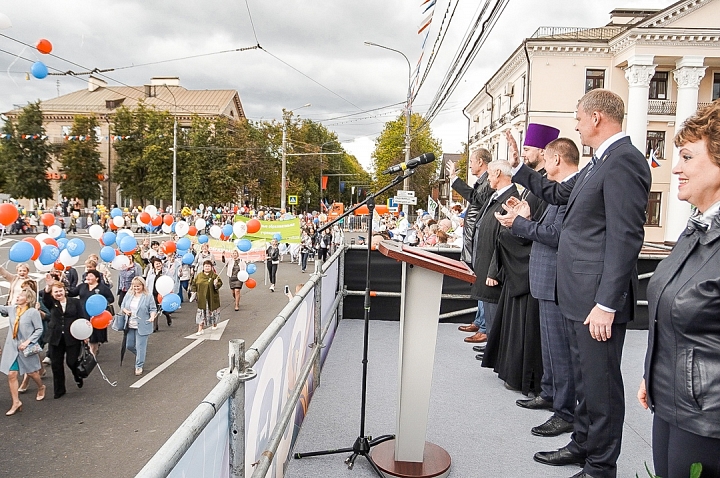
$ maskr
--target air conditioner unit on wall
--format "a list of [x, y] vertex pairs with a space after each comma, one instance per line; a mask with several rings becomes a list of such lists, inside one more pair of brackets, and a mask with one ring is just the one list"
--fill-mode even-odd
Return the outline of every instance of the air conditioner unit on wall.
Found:
[[508, 96], [512, 97], [514, 94], [514, 83], [508, 83], [505, 87], [504, 92], [504, 96]]
[[480, 117], [479, 114], [477, 114], [473, 116], [473, 122], [478, 123], [480, 121]]
[[492, 103], [488, 103], [486, 106], [486, 110], [488, 111], [492, 111]]

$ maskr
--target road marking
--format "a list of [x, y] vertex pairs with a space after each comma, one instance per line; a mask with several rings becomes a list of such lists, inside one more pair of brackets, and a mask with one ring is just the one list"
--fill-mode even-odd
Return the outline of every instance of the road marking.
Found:
[[213, 331], [213, 330], [209, 328], [205, 329], [204, 334], [200, 336], [194, 334], [184, 337], [187, 339], [194, 340], [198, 339], [219, 341], [229, 321], [229, 319], [218, 323], [217, 329]]

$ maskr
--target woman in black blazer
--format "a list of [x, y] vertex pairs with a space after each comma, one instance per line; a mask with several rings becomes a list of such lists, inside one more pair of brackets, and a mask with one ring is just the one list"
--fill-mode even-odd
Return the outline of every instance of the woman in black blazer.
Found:
[[653, 430], [653, 457], [656, 474], [665, 478], [688, 477], [692, 463], [702, 463], [702, 477], [720, 477], [720, 214], [720, 102], [716, 101], [685, 122], [673, 141], [679, 149], [679, 161], [672, 171], [680, 180], [678, 198], [692, 204], [696, 209], [669, 257], [659, 264], [648, 285], [649, 316], [650, 320], [644, 379], [637, 394], [641, 405], [654, 413]]

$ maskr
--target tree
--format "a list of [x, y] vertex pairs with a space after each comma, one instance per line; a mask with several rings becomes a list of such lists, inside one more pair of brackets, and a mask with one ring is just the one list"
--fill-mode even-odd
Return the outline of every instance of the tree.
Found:
[[461, 151], [459, 151], [461, 158], [457, 162], [455, 166], [456, 170], [457, 176], [464, 181], [467, 181], [468, 169], [468, 150], [467, 143], [463, 142], [461, 144]]
[[[384, 129], [375, 142], [375, 149], [372, 155], [375, 171], [375, 188], [378, 190], [390, 183], [393, 177], [389, 175], [379, 175], [380, 172], [405, 160], [405, 116], [403, 115], [394, 120], [386, 123]], [[410, 123], [411, 129], [410, 157], [413, 158], [425, 153], [434, 153], [438, 158], [442, 150], [440, 140], [434, 138], [429, 125], [422, 126], [423, 120], [422, 116], [418, 114], [412, 114]], [[410, 179], [410, 189], [414, 191], [419, 202], [423, 202], [426, 197], [431, 193], [433, 184], [437, 179], [438, 163], [432, 163], [431, 165], [419, 167]], [[382, 200], [394, 195], [394, 191], [390, 191], [381, 197]]]
[[82, 198], [85, 202], [100, 199], [101, 193], [99, 176], [103, 169], [100, 159], [100, 154], [97, 148], [98, 140], [96, 129], [99, 125], [96, 116], [75, 116], [70, 135], [77, 138], [69, 140], [62, 150], [60, 156], [61, 172], [65, 175], [60, 185], [60, 191], [64, 196]]
[[2, 131], [6, 135], [4, 140], [0, 143], [0, 169], [4, 174], [5, 182], [3, 190], [14, 198], [40, 199], [52, 199], [52, 188], [46, 174], [51, 165], [51, 148], [46, 139], [40, 102], [27, 104], [18, 116], [16, 123], [6, 118]]

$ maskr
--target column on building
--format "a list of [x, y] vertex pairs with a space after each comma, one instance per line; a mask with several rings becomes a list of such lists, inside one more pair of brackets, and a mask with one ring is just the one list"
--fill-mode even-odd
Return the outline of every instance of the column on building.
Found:
[[628, 65], [625, 71], [625, 76], [628, 82], [629, 88], [627, 107], [626, 132], [631, 139], [633, 145], [644, 152], [646, 148], [647, 127], [648, 117], [649, 87], [651, 80], [654, 75], [656, 66], [653, 62], [655, 56], [651, 55], [636, 55], [628, 58]]
[[[705, 74], [704, 57], [700, 56], [685, 56], [676, 61], [676, 68], [673, 72], [674, 79], [677, 84], [677, 104], [675, 120], [675, 133], [679, 130], [686, 119], [697, 112], [698, 104], [698, 91], [700, 83]], [[678, 238], [685, 228], [691, 212], [690, 204], [677, 198], [679, 182], [677, 175], [671, 174], [670, 187], [667, 203], [667, 217], [665, 227], [665, 241], [676, 242]], [[677, 148], [673, 148], [673, 168], [679, 159]]]

